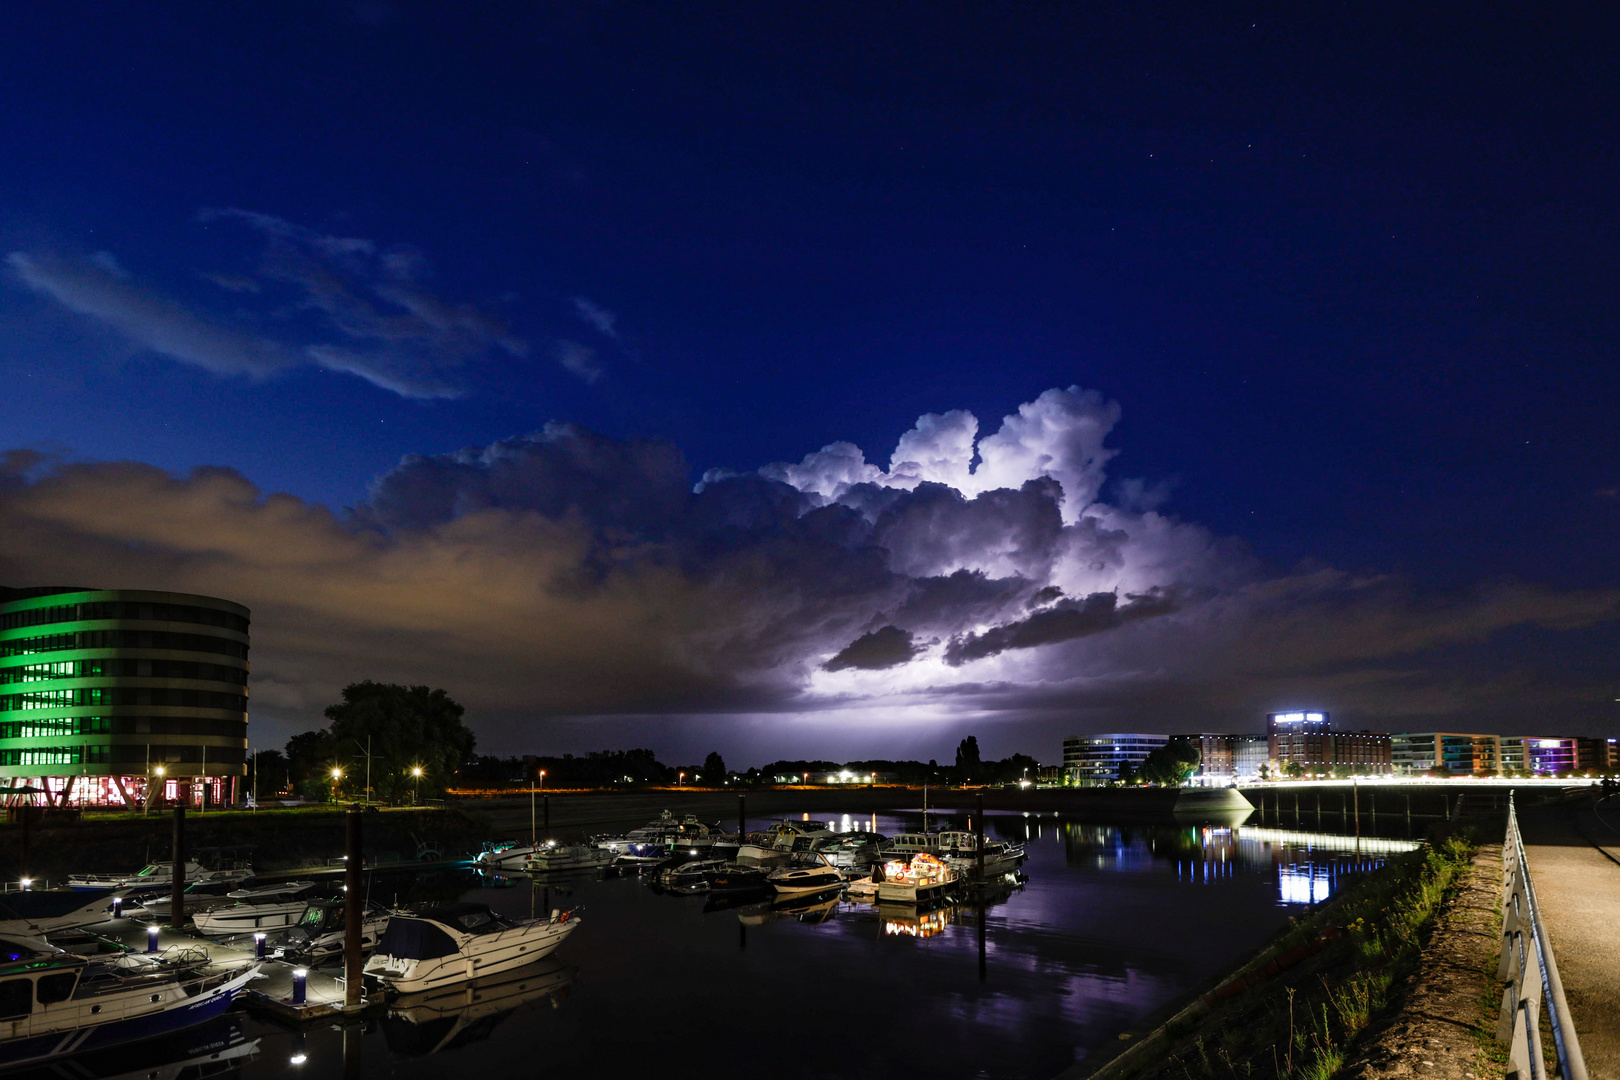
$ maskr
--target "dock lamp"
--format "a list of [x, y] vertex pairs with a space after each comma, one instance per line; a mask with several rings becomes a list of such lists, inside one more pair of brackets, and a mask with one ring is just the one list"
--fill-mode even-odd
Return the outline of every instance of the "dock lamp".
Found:
[[256, 958], [261, 960], [266, 958], [267, 942], [267, 934], [261, 932], [253, 934]]
[[298, 968], [293, 971], [292, 1005], [301, 1005], [306, 1003], [308, 970], [304, 968]]
[[153, 925], [147, 928], [147, 941], [146, 952], [149, 954], [156, 954], [159, 950], [158, 946], [159, 930], [159, 926]]

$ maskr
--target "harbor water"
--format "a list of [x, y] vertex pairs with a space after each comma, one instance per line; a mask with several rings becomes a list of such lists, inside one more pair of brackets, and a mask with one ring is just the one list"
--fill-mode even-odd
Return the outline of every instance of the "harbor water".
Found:
[[[1124, 826], [992, 812], [985, 821], [991, 837], [1026, 842], [1027, 860], [1016, 878], [1002, 879], [982, 897], [926, 910], [818, 898], [721, 906], [707, 897], [661, 894], [638, 877], [588, 872], [541, 881], [491, 882], [466, 870], [376, 881], [373, 898], [384, 903], [460, 898], [521, 916], [577, 908], [584, 922], [553, 957], [529, 969], [400, 1005], [360, 1026], [294, 1032], [254, 1017], [236, 1017], [189, 1040], [217, 1042], [216, 1063], [201, 1074], [287, 1080], [368, 1077], [500, 1076], [883, 1077], [915, 1072], [932, 1077], [1048, 1078], [1090, 1055], [1111, 1053], [1119, 1039], [1217, 978], [1353, 875], [1376, 867], [1410, 843], [1258, 827]], [[869, 829], [889, 835], [922, 827], [917, 813], [832, 817], [835, 830]], [[967, 828], [966, 816], [934, 813], [932, 828]]]

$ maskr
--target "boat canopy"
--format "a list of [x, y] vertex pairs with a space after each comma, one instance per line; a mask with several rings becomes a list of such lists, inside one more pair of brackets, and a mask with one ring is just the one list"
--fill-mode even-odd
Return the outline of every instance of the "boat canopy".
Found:
[[392, 918], [376, 949], [378, 953], [402, 959], [423, 960], [452, 955], [460, 951], [457, 943], [442, 927], [423, 919], [396, 916]]

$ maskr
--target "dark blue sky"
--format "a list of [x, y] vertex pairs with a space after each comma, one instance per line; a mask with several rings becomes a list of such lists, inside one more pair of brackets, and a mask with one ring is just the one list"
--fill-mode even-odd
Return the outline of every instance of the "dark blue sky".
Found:
[[[0, 372], [8, 391], [6, 447], [43, 449], [71, 460], [138, 460], [178, 474], [200, 465], [230, 466], [259, 486], [341, 509], [407, 454], [442, 454], [571, 421], [615, 439], [648, 436], [680, 447], [692, 481], [714, 466], [750, 470], [848, 439], [881, 466], [918, 415], [968, 409], [984, 432], [1049, 388], [1079, 385], [1120, 404], [1103, 499], [1128, 505], [1124, 479], [1170, 489], [1164, 512], [1245, 543], [1272, 575], [1307, 564], [1403, 577], [1407, 603], [1447, 603], [1503, 581], [1588, 593], [1620, 586], [1620, 437], [1615, 433], [1618, 83], [1616, 10], [1597, 5], [1425, 12], [1408, 6], [361, 4], [42, 5], [12, 11], [0, 48], [0, 240], [11, 257], [0, 291]], [[1576, 643], [1526, 634], [1525, 654], [1604, 651], [1612, 634], [1600, 626]], [[1468, 642], [1474, 653], [1507, 648], [1494, 631]]]

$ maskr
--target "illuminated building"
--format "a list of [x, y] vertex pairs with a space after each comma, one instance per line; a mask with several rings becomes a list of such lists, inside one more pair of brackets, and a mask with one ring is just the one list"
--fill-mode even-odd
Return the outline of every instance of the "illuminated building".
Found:
[[1399, 733], [1391, 735], [1391, 764], [1396, 775], [1419, 775], [1438, 769], [1452, 775], [1495, 774], [1501, 767], [1501, 738], [1494, 735], [1437, 732]]
[[235, 802], [239, 780], [246, 772], [249, 616], [247, 607], [216, 598], [168, 592], [37, 588], [0, 590], [0, 786], [43, 788], [55, 804], [134, 805], [150, 797], [197, 805]]
[[1200, 765], [1192, 781], [1207, 786], [1222, 786], [1234, 783], [1250, 783], [1259, 779], [1260, 767], [1268, 761], [1269, 748], [1266, 736], [1255, 734], [1221, 734], [1201, 733], [1184, 736], [1200, 753]]
[[1538, 774], [1548, 774], [1574, 771], [1576, 759], [1576, 740], [1572, 738], [1524, 737], [1525, 752], [1528, 770]]
[[1130, 773], [1138, 772], [1151, 750], [1168, 744], [1168, 737], [1160, 734], [1130, 733], [1113, 733], [1064, 739], [1064, 771], [1071, 784], [1079, 786], [1093, 786], [1110, 783], [1119, 778], [1121, 765], [1128, 765]]
[[1296, 763], [1308, 774], [1320, 774], [1338, 771], [1356, 774], [1388, 774], [1391, 770], [1391, 739], [1388, 734], [1365, 731], [1350, 732], [1333, 730], [1328, 713], [1317, 711], [1293, 711], [1267, 714], [1268, 753], [1276, 769], [1283, 770]]

